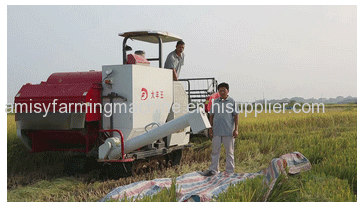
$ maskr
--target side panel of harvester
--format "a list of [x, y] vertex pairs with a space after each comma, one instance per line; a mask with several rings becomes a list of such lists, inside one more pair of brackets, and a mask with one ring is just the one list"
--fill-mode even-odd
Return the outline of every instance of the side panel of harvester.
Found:
[[[171, 109], [168, 117], [167, 122], [173, 120], [182, 116], [188, 113], [188, 98], [186, 93], [181, 83], [182, 82], [174, 81], [174, 86], [173, 84], [174, 92], [174, 103], [176, 108]], [[186, 133], [190, 133], [190, 127], [187, 127], [181, 131], [174, 133], [167, 137], [167, 142], [168, 146], [181, 145], [185, 145], [189, 143], [190, 136]]]
[[138, 65], [110, 65], [102, 67], [103, 82], [102, 103], [105, 109], [102, 116], [104, 130], [117, 129], [123, 133], [125, 141], [137, 136], [152, 128], [158, 126], [149, 126], [145, 131], [145, 127], [151, 123], [156, 124], [164, 124], [168, 118], [174, 99], [173, 83], [171, 70]]

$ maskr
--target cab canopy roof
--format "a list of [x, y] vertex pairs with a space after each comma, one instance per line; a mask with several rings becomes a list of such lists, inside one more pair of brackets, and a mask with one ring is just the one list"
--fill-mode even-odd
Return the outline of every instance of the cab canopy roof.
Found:
[[129, 31], [131, 32], [119, 33], [119, 36], [136, 40], [152, 43], [159, 43], [158, 37], [160, 37], [163, 43], [170, 42], [172, 42], [182, 40], [182, 38], [173, 34], [169, 33], [165, 31]]

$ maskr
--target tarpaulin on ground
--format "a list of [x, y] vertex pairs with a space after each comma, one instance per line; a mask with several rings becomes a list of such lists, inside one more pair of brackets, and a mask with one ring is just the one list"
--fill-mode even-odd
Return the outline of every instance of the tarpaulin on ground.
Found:
[[[305, 156], [298, 152], [293, 152], [274, 159], [270, 163], [269, 167], [261, 171], [254, 173], [235, 173], [228, 176], [224, 171], [210, 177], [206, 177], [202, 175], [202, 172], [194, 172], [183, 175], [176, 178], [178, 201], [210, 201], [218, 196], [218, 194], [226, 190], [231, 184], [235, 184], [261, 175], [265, 176], [265, 183], [268, 187], [265, 199], [265, 201], [280, 174], [286, 174], [285, 168], [289, 166], [288, 173], [290, 174], [294, 174], [312, 169], [309, 161]], [[161, 178], [148, 181], [141, 181], [115, 188], [103, 198], [99, 201], [120, 201], [126, 196], [127, 199], [140, 199], [145, 196], [152, 196], [159, 192], [165, 188], [170, 188], [172, 182], [172, 178]]]

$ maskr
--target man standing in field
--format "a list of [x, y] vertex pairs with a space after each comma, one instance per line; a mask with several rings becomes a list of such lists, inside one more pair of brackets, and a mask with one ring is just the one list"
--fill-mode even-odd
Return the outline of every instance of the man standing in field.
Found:
[[222, 83], [218, 85], [218, 90], [220, 97], [214, 100], [211, 107], [210, 116], [210, 123], [212, 127], [209, 131], [210, 138], [212, 138], [212, 145], [211, 164], [208, 171], [203, 176], [212, 176], [218, 173], [219, 167], [219, 159], [220, 155], [221, 145], [223, 143], [225, 148], [226, 154], [226, 173], [231, 175], [234, 171], [235, 166], [234, 161], [234, 145], [235, 139], [238, 135], [238, 113], [237, 113], [234, 99], [228, 96], [229, 90], [229, 85], [226, 83]]

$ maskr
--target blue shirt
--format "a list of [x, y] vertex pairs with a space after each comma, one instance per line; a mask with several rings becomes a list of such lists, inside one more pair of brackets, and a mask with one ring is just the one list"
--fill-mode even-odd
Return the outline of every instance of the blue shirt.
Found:
[[210, 112], [209, 113], [210, 115], [214, 115], [213, 122], [213, 135], [216, 136], [233, 136], [233, 133], [235, 126], [234, 116], [238, 114], [236, 111], [236, 106], [234, 99], [230, 97], [228, 97], [224, 100], [219, 97], [219, 98], [213, 100]]

